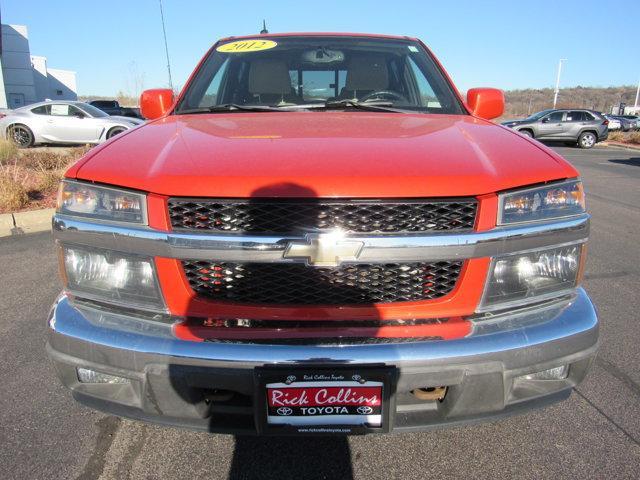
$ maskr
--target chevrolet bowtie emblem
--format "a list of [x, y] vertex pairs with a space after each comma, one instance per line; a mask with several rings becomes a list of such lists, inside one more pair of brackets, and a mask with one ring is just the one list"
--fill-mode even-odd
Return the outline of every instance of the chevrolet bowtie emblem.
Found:
[[365, 243], [359, 241], [343, 239], [332, 234], [308, 234], [305, 240], [301, 240], [289, 241], [282, 257], [290, 259], [305, 259], [308, 265], [321, 266], [337, 266], [343, 261], [353, 260], [357, 259]]

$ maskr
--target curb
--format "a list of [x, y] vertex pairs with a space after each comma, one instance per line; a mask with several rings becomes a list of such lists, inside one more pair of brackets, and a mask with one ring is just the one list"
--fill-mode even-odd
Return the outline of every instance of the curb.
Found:
[[14, 213], [0, 214], [0, 237], [23, 235], [23, 234], [50, 231], [51, 229], [51, 219], [56, 209], [51, 208], [49, 209], [36, 210]]
[[616, 147], [623, 148], [631, 150], [640, 150], [640, 145], [634, 145], [618, 142], [610, 142], [604, 141], [606, 142], [601, 142], [599, 145], [610, 147]]

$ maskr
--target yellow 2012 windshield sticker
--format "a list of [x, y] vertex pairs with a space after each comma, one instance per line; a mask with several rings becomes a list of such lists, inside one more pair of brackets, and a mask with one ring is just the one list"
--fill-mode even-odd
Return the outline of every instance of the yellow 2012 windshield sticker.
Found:
[[258, 39], [254, 40], [245, 40], [232, 42], [224, 44], [216, 48], [217, 52], [230, 53], [239, 53], [259, 51], [273, 48], [277, 46], [277, 42], [269, 40], [263, 40]]

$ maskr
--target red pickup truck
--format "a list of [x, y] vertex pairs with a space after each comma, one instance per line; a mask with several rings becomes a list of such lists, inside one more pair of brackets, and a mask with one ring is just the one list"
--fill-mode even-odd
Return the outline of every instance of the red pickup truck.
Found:
[[115, 415], [214, 432], [273, 434], [338, 434], [410, 431], [511, 414], [566, 398], [586, 374], [598, 346], [598, 318], [581, 284], [590, 221], [578, 172], [562, 158], [539, 143], [487, 120], [501, 116], [505, 102], [499, 89], [470, 89], [465, 102], [428, 48], [415, 38], [374, 35], [310, 33], [220, 39], [207, 53], [176, 100], [170, 90], [149, 90], [141, 96], [142, 113], [151, 121], [93, 149], [65, 174], [53, 223], [64, 288], [49, 316], [48, 351], [64, 384], [81, 403]]

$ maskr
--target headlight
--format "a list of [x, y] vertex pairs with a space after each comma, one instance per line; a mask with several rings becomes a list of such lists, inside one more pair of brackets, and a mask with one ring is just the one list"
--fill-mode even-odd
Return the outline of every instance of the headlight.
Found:
[[568, 292], [576, 287], [580, 278], [582, 266], [584, 244], [575, 244], [528, 253], [495, 258], [491, 262], [490, 272], [480, 309], [482, 311], [522, 304], [555, 296]]
[[63, 246], [61, 250], [64, 269], [63, 274], [66, 278], [67, 287], [70, 292], [90, 299], [106, 301], [130, 306], [153, 307], [159, 310], [164, 310], [164, 303], [162, 299], [156, 277], [154, 264], [151, 258], [128, 255], [116, 252], [85, 247]]
[[577, 215], [585, 212], [585, 202], [582, 182], [578, 180], [573, 180], [502, 194], [499, 197], [498, 225], [536, 221]]
[[57, 210], [60, 213], [79, 216], [84, 216], [97, 219], [147, 224], [146, 206], [146, 195], [130, 191], [78, 182], [65, 180], [61, 184], [58, 195]]

